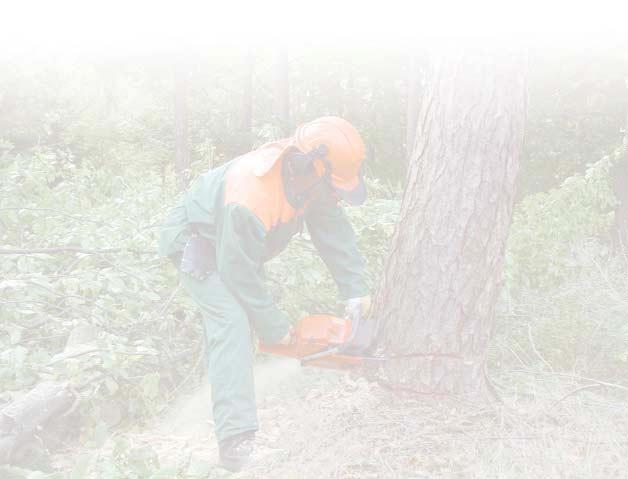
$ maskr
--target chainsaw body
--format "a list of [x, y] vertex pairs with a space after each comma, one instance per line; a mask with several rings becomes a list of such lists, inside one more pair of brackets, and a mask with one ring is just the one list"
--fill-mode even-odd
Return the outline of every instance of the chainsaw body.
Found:
[[299, 359], [302, 364], [334, 369], [345, 369], [364, 365], [368, 362], [377, 361], [377, 359], [363, 356], [372, 343], [374, 332], [374, 324], [358, 319], [354, 320], [328, 315], [314, 315], [303, 318], [295, 327], [291, 345], [266, 345], [260, 342], [260, 351]]

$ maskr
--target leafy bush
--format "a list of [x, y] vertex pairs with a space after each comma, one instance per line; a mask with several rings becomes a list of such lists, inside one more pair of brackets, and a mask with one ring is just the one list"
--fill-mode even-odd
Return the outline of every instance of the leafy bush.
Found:
[[118, 168], [106, 168], [84, 159], [79, 166], [70, 156], [55, 150], [39, 149], [30, 154], [12, 156], [6, 150], [2, 160], [0, 194], [0, 244], [1, 248], [31, 251], [60, 246], [83, 249], [85, 253], [71, 251], [40, 254], [3, 255], [0, 267], [0, 302], [2, 306], [0, 329], [0, 390], [5, 391], [4, 400], [11, 399], [10, 391], [24, 390], [43, 378], [69, 379], [85, 397], [95, 399], [92, 403], [86, 402], [87, 418], [93, 423], [114, 424], [124, 417], [141, 417], [155, 410], [199, 362], [203, 344], [196, 313], [183, 295], [172, 294], [176, 287], [175, 271], [155, 255], [156, 231], [173, 200], [160, 176], [147, 169], [125, 167], [121, 160]]
[[528, 196], [515, 207], [506, 256], [506, 287], [503, 292], [494, 349], [509, 357], [516, 366], [551, 368], [574, 371], [592, 376], [612, 378], [625, 373], [628, 350], [628, 331], [624, 320], [628, 312], [628, 265], [624, 256], [615, 254], [610, 250], [608, 232], [614, 221], [613, 208], [617, 205], [608, 173], [623, 156], [624, 150], [620, 148], [615, 153], [588, 166], [585, 172], [568, 178], [556, 189]]
[[[615, 197], [609, 183], [609, 170], [620, 157], [621, 151], [615, 153], [588, 166], [584, 174], [577, 174], [566, 179], [560, 186], [545, 193], [536, 193], [525, 198], [515, 207], [508, 245], [506, 263], [507, 284], [512, 294], [522, 289], [529, 288], [540, 290], [557, 286], [571, 279], [584, 267], [577, 256], [577, 248], [580, 243], [588, 241], [592, 238], [604, 238], [613, 221], [612, 209], [616, 202]], [[600, 243], [599, 254], [604, 255], [608, 250]]]

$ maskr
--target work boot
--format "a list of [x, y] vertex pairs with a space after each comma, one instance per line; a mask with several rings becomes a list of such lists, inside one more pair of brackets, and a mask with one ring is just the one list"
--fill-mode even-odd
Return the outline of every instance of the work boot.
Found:
[[219, 442], [219, 451], [220, 465], [231, 472], [238, 472], [250, 463], [254, 448], [255, 431], [248, 431], [227, 438]]

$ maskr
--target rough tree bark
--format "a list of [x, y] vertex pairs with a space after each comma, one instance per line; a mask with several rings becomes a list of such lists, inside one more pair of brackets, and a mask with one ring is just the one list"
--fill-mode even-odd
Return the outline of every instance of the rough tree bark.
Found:
[[387, 362], [382, 373], [391, 384], [425, 393], [453, 393], [475, 398], [485, 392], [485, 364], [495, 305], [500, 287], [504, 250], [510, 224], [516, 180], [523, 143], [527, 99], [526, 86], [526, 58], [525, 53], [495, 54], [483, 50], [432, 55], [417, 121], [416, 147], [409, 162], [399, 224], [393, 238], [382, 281], [376, 293], [373, 313], [380, 323], [379, 345], [387, 354], [398, 357]]
[[189, 124], [187, 100], [188, 94], [188, 72], [185, 61], [179, 60], [175, 66], [174, 75], [174, 114], [175, 136], [175, 169], [178, 187], [180, 191], [187, 189], [190, 178], [190, 159], [188, 139]]

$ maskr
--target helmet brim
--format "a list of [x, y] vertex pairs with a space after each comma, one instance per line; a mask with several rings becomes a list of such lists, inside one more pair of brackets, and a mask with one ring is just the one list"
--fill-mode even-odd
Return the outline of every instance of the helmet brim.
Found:
[[337, 181], [332, 181], [332, 185], [334, 190], [339, 197], [341, 199], [354, 206], [362, 205], [366, 201], [367, 195], [367, 190], [362, 173], [357, 176], [357, 185], [347, 188], [347, 184], [340, 185]]

